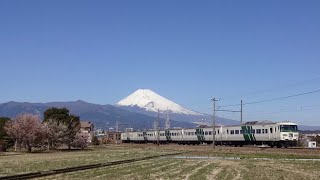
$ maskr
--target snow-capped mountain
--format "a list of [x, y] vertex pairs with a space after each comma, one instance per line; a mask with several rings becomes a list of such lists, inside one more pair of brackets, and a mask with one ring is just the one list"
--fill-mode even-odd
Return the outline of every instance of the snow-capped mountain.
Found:
[[[139, 89], [132, 94], [117, 103], [116, 106], [129, 111], [150, 116], [157, 116], [157, 112], [159, 108], [161, 118], [166, 118], [166, 113], [169, 112], [170, 120], [175, 120], [181, 122], [185, 122], [199, 124], [199, 122], [203, 122], [203, 119], [207, 123], [211, 123], [212, 116], [187, 109], [180, 105], [168, 99], [161, 96], [149, 89]], [[216, 120], [217, 124], [231, 125], [238, 124], [238, 121], [217, 117]]]
[[120, 101], [116, 104], [117, 106], [138, 107], [150, 112], [157, 112], [159, 108], [160, 113], [161, 112], [166, 112], [167, 110], [171, 113], [200, 116], [204, 114], [193, 111], [185, 108], [169, 100], [168, 99], [161, 96], [149, 89], [139, 89], [132, 94]]

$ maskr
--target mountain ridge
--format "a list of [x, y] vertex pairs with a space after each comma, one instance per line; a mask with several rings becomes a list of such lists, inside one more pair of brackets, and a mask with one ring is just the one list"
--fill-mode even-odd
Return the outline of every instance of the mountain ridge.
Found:
[[[80, 120], [88, 120], [93, 122], [97, 128], [101, 128], [114, 127], [118, 120], [122, 123], [127, 124], [135, 129], [153, 129], [153, 123], [156, 118], [154, 117], [155, 113], [151, 116], [145, 114], [128, 111], [118, 107], [108, 104], [104, 105], [89, 103], [84, 101], [78, 100], [79, 101], [57, 102], [37, 103], [21, 102], [11, 101], [3, 103], [0, 103], [0, 117], [6, 117], [13, 118], [19, 114], [24, 113], [31, 113], [39, 115], [43, 118], [43, 113], [47, 108], [54, 107], [65, 107], [69, 109], [71, 113], [80, 116]], [[180, 127], [184, 128], [195, 127], [195, 124], [191, 123], [178, 121], [171, 115], [170, 116], [172, 127]], [[302, 125], [298, 125], [299, 130], [320, 130], [320, 126]], [[160, 120], [161, 127], [163, 127], [165, 118], [162, 113]], [[225, 119], [221, 119], [217, 116], [217, 124], [222, 124], [221, 122], [225, 122]], [[229, 123], [223, 123], [226, 125]], [[200, 120], [197, 122], [201, 122]], [[235, 120], [231, 120], [232, 122]]]
[[[79, 116], [81, 120], [85, 120], [90, 121], [94, 123], [95, 127], [100, 128], [106, 129], [110, 127], [115, 128], [117, 121], [121, 123], [126, 125], [121, 128], [132, 127], [135, 129], [149, 129], [153, 128], [153, 124], [155, 119], [154, 117], [143, 114], [128, 111], [109, 104], [103, 105], [96, 104], [90, 103], [83, 101], [79, 101], [58, 102], [36, 103], [20, 102], [16, 102], [12, 101], [0, 104], [0, 117], [6, 117], [13, 118], [19, 114], [24, 113], [30, 113], [38, 115], [43, 118], [43, 114], [46, 109], [53, 107], [61, 108], [64, 107], [68, 108], [72, 114]], [[174, 127], [194, 127], [195, 125], [191, 123], [180, 122], [172, 120], [171, 122]], [[162, 125], [163, 126], [164, 122], [164, 118], [161, 118]]]

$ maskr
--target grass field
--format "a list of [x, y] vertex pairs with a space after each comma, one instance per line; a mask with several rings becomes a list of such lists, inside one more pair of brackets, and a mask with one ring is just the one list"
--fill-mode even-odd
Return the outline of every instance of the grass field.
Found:
[[157, 160], [152, 160], [117, 166], [106, 168], [102, 168], [64, 174], [42, 178], [40, 179], [192, 179], [197, 179], [201, 180], [208, 179], [250, 179], [254, 180], [261, 179], [320, 179], [320, 174], [319, 170], [320, 164], [319, 162], [292, 162], [277, 160], [267, 161], [267, 162], [259, 160], [220, 160], [216, 161], [206, 160], [159, 159]]
[[[83, 151], [22, 154], [16, 155], [0, 156], [0, 163], [2, 166], [0, 170], [0, 176], [54, 169], [58, 168], [105, 162], [149, 156], [168, 153], [189, 151], [182, 156], [198, 156], [239, 157], [243, 159], [237, 160], [219, 160], [197, 159], [177, 159], [169, 157], [142, 161], [109, 167], [81, 171], [62, 174], [40, 178], [41, 179], [320, 179], [320, 161], [308, 161], [282, 160], [282, 158], [320, 158], [320, 151], [315, 150], [293, 149], [263, 149], [248, 147], [239, 148], [231, 147], [217, 147], [215, 151], [209, 146], [193, 146], [163, 145], [159, 147], [152, 145], [139, 145], [130, 144], [126, 145], [117, 145]], [[264, 158], [271, 158], [274, 160], [254, 160], [255, 157]]]
[[52, 152], [30, 153], [10, 153], [0, 154], [0, 162], [1, 166], [0, 171], [0, 177], [2, 176], [25, 173], [40, 171], [50, 170], [60, 168], [70, 167], [98, 163], [110, 162], [111, 161], [120, 160], [157, 155], [174, 152], [170, 150], [160, 150], [150, 147], [133, 148], [114, 146], [109, 146], [102, 148], [95, 148], [87, 150], [79, 151], [56, 151]]

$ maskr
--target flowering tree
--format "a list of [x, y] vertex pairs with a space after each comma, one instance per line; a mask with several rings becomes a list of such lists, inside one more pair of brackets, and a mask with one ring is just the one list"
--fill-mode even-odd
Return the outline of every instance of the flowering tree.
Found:
[[88, 143], [88, 141], [89, 135], [86, 133], [77, 133], [72, 143], [70, 144], [74, 147], [83, 149], [87, 147]]
[[37, 115], [27, 114], [21, 114], [16, 117], [13, 121], [10, 121], [5, 125], [5, 129], [7, 133], [15, 142], [15, 148], [18, 144], [21, 150], [21, 148], [22, 143], [26, 147], [29, 152], [31, 152], [32, 148], [36, 142], [43, 135], [43, 131], [42, 125], [40, 121], [40, 119]]

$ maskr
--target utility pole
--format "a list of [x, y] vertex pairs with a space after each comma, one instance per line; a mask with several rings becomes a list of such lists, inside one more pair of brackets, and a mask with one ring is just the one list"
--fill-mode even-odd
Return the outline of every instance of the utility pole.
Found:
[[167, 107], [166, 117], [165, 124], [165, 129], [170, 129], [170, 125], [169, 112], [167, 111], [169, 111]]
[[159, 133], [160, 128], [159, 123], [160, 125], [159, 118], [159, 110], [158, 108], [158, 112], [157, 125], [157, 146], [159, 146], [160, 135], [159, 137], [160, 134]]
[[241, 115], [241, 123], [239, 124], [242, 124], [243, 120], [243, 101], [241, 99], [241, 107], [240, 111]]
[[218, 99], [214, 98], [212, 99], [211, 100], [213, 104], [212, 103], [213, 108], [213, 112], [212, 116], [213, 116], [212, 118], [212, 122], [213, 126], [212, 124], [213, 133], [212, 131], [213, 136], [213, 140], [212, 141], [213, 145], [213, 149], [215, 149], [215, 116], [216, 106], [215, 108], [216, 104], [216, 101], [218, 101]]

